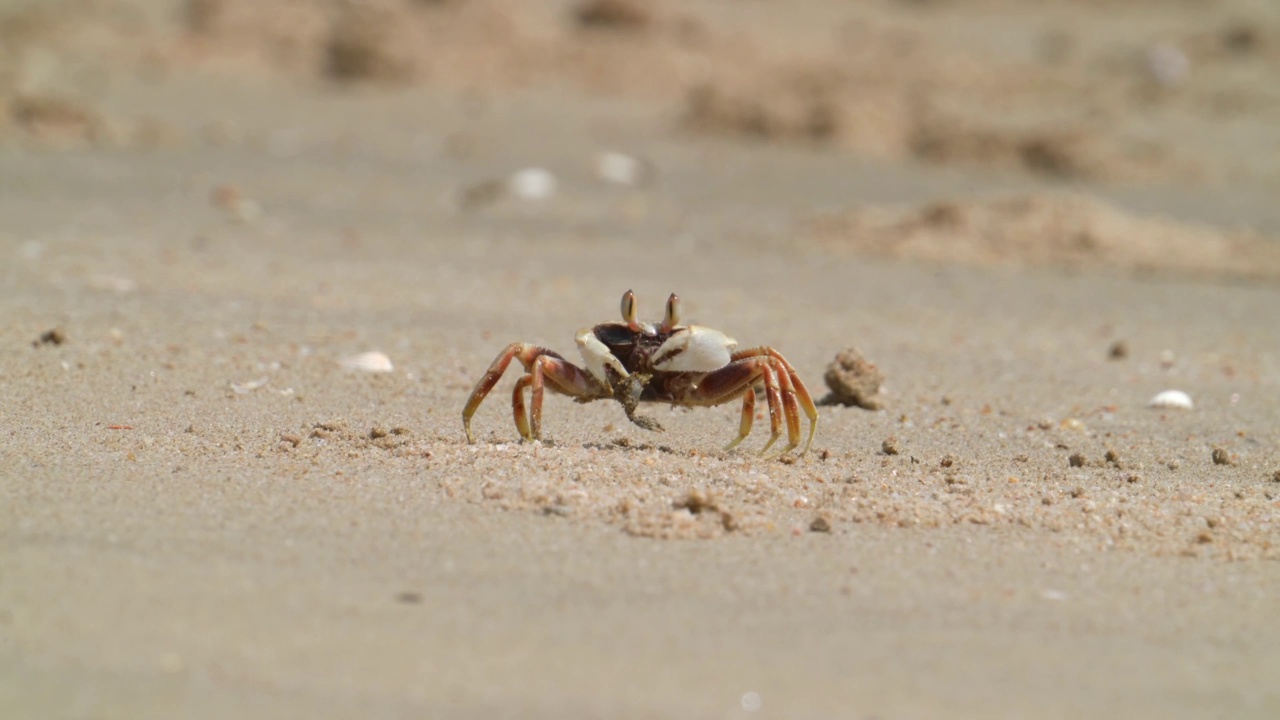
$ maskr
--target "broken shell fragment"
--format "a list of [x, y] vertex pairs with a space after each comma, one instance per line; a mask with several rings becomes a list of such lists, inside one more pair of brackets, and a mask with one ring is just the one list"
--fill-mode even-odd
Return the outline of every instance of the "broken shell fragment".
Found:
[[1168, 390], [1160, 392], [1149, 401], [1148, 406], [1154, 408], [1177, 409], [1189, 410], [1193, 408], [1193, 404], [1192, 400], [1188, 394], [1179, 390]]
[[344, 370], [379, 373], [391, 372], [395, 369], [388, 356], [381, 352], [371, 351], [352, 356], [341, 360], [339, 364]]

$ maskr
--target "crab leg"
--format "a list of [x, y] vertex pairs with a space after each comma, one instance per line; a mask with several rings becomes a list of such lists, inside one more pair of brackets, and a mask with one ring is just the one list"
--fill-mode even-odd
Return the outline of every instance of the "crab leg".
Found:
[[777, 371], [777, 378], [782, 401], [782, 406], [788, 437], [788, 444], [778, 454], [784, 454], [798, 446], [800, 442], [799, 411], [797, 404], [797, 396], [789, 375], [783, 368], [779, 367]]
[[541, 438], [541, 424], [544, 393], [548, 388], [554, 392], [570, 396], [580, 401], [588, 401], [609, 396], [610, 390], [596, 381], [589, 373], [558, 356], [543, 354], [532, 360], [530, 373], [522, 378], [516, 387], [521, 411], [523, 411], [522, 392], [525, 385], [531, 386], [531, 394], [527, 426], [522, 427], [517, 419], [522, 436], [529, 440], [535, 440]]
[[523, 397], [524, 389], [530, 385], [533, 379], [532, 375], [526, 374], [518, 379], [514, 387], [512, 397], [512, 407], [515, 423], [522, 438], [529, 440], [533, 439]]
[[475, 439], [470, 426], [471, 419], [484, 399], [497, 383], [513, 359], [518, 357], [521, 363], [527, 369], [534, 357], [544, 353], [555, 354], [551, 351], [531, 344], [517, 342], [509, 345], [498, 355], [474, 388], [463, 410], [462, 415], [465, 433], [469, 443], [474, 443]]
[[776, 374], [767, 361], [755, 360], [761, 364], [762, 378], [765, 389], [769, 412], [771, 437], [760, 450], [761, 455], [765, 454], [776, 442], [781, 435], [783, 414], [781, 410], [782, 402]]
[[753, 387], [758, 381], [764, 384], [770, 417], [771, 437], [760, 452], [767, 452], [781, 435], [784, 415], [782, 395], [779, 386], [778, 374], [774, 369], [776, 361], [768, 357], [748, 357], [730, 363], [724, 367], [705, 376], [687, 399], [691, 404], [704, 405], [717, 405], [734, 399], [741, 395], [752, 395], [749, 399], [744, 396], [739, 436], [725, 449], [731, 449], [740, 443], [750, 432], [755, 401]]
[[[535, 439], [540, 436], [543, 376], [545, 374], [553, 391], [572, 396], [580, 400], [590, 400], [609, 396], [609, 389], [591, 378], [587, 372], [570, 363], [554, 351], [528, 343], [512, 343], [497, 356], [471, 393], [462, 413], [465, 432], [469, 443], [476, 442], [471, 427], [471, 419], [486, 396], [496, 385], [513, 359], [519, 360], [527, 373], [517, 381], [513, 395], [513, 412], [520, 435], [527, 439]], [[526, 416], [522, 390], [531, 384], [534, 388], [530, 411]]]
[[816, 406], [813, 401], [810, 394], [794, 369], [782, 354], [770, 347], [763, 346], [737, 351], [732, 356], [733, 360], [764, 356], [774, 359], [785, 369], [785, 373], [793, 389], [799, 408], [803, 410], [809, 421], [809, 434], [801, 454], [807, 453], [813, 441], [819, 416]]
[[755, 402], [756, 398], [754, 388], [749, 386], [742, 394], [743, 401], [742, 405], [739, 435], [725, 447], [725, 450], [731, 450], [743, 441], [749, 435], [753, 425]]

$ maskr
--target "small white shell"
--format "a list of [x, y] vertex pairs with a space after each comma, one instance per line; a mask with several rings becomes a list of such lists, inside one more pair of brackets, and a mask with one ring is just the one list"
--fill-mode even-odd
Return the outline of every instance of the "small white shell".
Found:
[[1179, 84], [1185, 80], [1191, 69], [1191, 62], [1187, 55], [1180, 49], [1172, 44], [1160, 43], [1149, 48], [1146, 54], [1147, 69], [1153, 79], [1159, 84], [1166, 87], [1171, 87]]
[[1193, 404], [1192, 400], [1188, 394], [1179, 390], [1168, 390], [1160, 392], [1149, 401], [1148, 406], [1154, 408], [1182, 409], [1189, 410], [1193, 408]]
[[340, 363], [344, 370], [380, 373], [392, 372], [394, 368], [388, 356], [380, 352], [373, 351], [363, 353], [343, 359]]
[[596, 159], [596, 173], [601, 179], [621, 185], [635, 185], [641, 182], [644, 172], [644, 165], [642, 161], [635, 157], [619, 152], [605, 152], [598, 155]]
[[237, 394], [246, 394], [265, 386], [269, 381], [268, 377], [264, 376], [257, 379], [248, 381], [243, 383], [231, 383], [229, 387]]
[[555, 175], [546, 169], [535, 167], [520, 170], [512, 174], [507, 181], [507, 186], [510, 193], [518, 198], [530, 200], [541, 200], [551, 197], [557, 190], [557, 179]]

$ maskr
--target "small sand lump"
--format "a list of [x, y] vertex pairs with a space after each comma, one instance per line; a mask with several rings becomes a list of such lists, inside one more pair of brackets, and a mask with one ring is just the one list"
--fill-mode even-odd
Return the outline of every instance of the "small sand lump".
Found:
[[1233, 465], [1235, 464], [1234, 460], [1225, 448], [1219, 447], [1214, 447], [1211, 454], [1211, 458], [1214, 464], [1219, 465]]
[[840, 351], [829, 365], [824, 376], [824, 380], [831, 393], [820, 401], [823, 405], [838, 404], [849, 406], [855, 406], [870, 410], [877, 410], [883, 406], [877, 395], [884, 378], [876, 365], [870, 362], [855, 348], [850, 347]]

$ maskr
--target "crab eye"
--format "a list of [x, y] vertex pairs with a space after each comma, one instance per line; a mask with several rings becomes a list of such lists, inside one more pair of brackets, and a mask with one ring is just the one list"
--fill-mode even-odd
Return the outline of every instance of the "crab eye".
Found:
[[679, 299], [677, 295], [673, 293], [668, 299], [664, 319], [662, 325], [662, 330], [667, 331], [679, 324]]
[[636, 303], [634, 294], [630, 289], [623, 294], [621, 302], [621, 311], [622, 317], [630, 329], [635, 330], [638, 326], [636, 314]]

